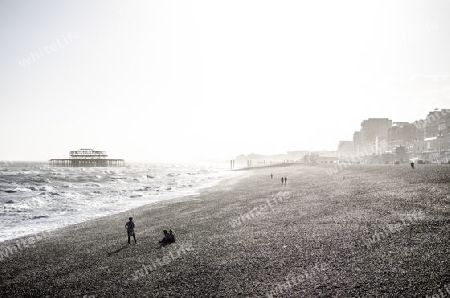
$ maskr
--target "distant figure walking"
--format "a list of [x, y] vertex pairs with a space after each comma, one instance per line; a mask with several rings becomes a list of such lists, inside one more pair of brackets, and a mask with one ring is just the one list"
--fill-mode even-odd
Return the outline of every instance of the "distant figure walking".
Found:
[[284, 177], [284, 183], [286, 186], [287, 182], [287, 177]]
[[273, 179], [273, 174], [271, 172], [271, 179]]
[[131, 245], [130, 241], [130, 237], [133, 236], [136, 245], [136, 243], [137, 243], [134, 230], [135, 226], [134, 222], [132, 220], [134, 219], [131, 217], [129, 217], [129, 221], [125, 224], [125, 228], [127, 229], [128, 239], [128, 244]]
[[284, 177], [281, 178], [282, 186], [284, 183]]
[[410, 164], [412, 168], [413, 170], [414, 168], [414, 162], [411, 162]]

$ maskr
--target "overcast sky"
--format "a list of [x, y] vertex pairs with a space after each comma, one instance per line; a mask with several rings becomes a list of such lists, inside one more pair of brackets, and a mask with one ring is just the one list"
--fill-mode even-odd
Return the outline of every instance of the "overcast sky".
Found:
[[395, 121], [412, 121], [423, 118], [433, 108], [450, 108], [450, 1], [247, 1], [166, 1], [16, 1], [0, 0], [0, 160], [44, 160], [68, 157], [68, 151], [83, 148], [106, 150], [111, 156], [136, 161], [194, 160], [200, 158], [230, 159], [238, 154], [253, 152], [263, 154], [283, 153], [289, 150], [336, 150], [339, 140], [351, 140], [354, 131], [359, 129], [362, 120], [373, 117], [387, 117]]

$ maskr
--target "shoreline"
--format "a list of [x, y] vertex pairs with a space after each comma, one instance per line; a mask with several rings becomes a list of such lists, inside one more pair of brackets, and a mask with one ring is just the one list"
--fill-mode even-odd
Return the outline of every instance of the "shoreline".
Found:
[[[431, 294], [450, 281], [448, 254], [448, 199], [450, 167], [422, 166], [415, 171], [407, 167], [389, 166], [353, 166], [333, 176], [326, 175], [327, 166], [296, 165], [291, 167], [255, 168], [246, 172], [237, 179], [230, 178], [213, 187], [205, 189], [198, 195], [153, 204], [88, 222], [83, 225], [63, 228], [38, 241], [34, 246], [17, 251], [13, 257], [1, 261], [0, 295], [80, 297], [92, 295], [96, 297], [165, 296], [289, 296], [377, 296], [394, 295], [413, 296]], [[130, 215], [135, 219], [138, 244], [128, 247], [123, 226]], [[158, 242], [162, 237], [161, 230], [170, 228], [175, 230], [177, 243], [159, 248]], [[288, 185], [282, 186], [279, 181], [280, 176], [288, 176]], [[241, 223], [233, 225], [239, 217]], [[425, 253], [427, 257], [426, 263], [422, 259]], [[272, 171], [274, 179], [269, 179]]]
[[[5, 235], [5, 237], [0, 240], [0, 246], [2, 243], [20, 240], [23, 238], [28, 238], [38, 234], [54, 232], [62, 228], [69, 227], [73, 225], [79, 225], [89, 221], [131, 210], [140, 208], [147, 205], [151, 205], [160, 202], [170, 201], [199, 194], [203, 189], [213, 187], [222, 181], [233, 177], [239, 175], [239, 173], [233, 173], [232, 171], [224, 169], [215, 169], [214, 178], [209, 181], [205, 181], [191, 188], [178, 188], [173, 191], [162, 192], [158, 195], [152, 194], [149, 195], [145, 194], [139, 196], [144, 196], [147, 201], [138, 202], [138, 204], [134, 203], [135, 206], [122, 210], [111, 210], [116, 208], [112, 205], [110, 205], [111, 209], [106, 212], [98, 210], [94, 210], [87, 212], [77, 214], [69, 214], [69, 217], [53, 220], [47, 223], [43, 222], [38, 223], [37, 226], [32, 227], [34, 231], [31, 232], [24, 230], [14, 235]], [[45, 217], [49, 217], [54, 218], [54, 214], [48, 215], [46, 212]], [[141, 187], [145, 187], [144, 183]], [[100, 212], [100, 216], [96, 214]], [[109, 187], [107, 184], [105, 187]]]
[[[196, 193], [184, 195], [177, 195], [171, 199], [152, 202], [123, 211], [105, 215], [95, 218], [88, 219], [84, 221], [50, 229], [39, 231], [31, 234], [23, 235], [10, 239], [6, 239], [0, 242], [0, 262], [2, 258], [1, 250], [5, 251], [5, 247], [9, 247], [14, 246], [17, 242], [19, 249], [22, 247], [28, 247], [35, 244], [35, 239], [42, 239], [42, 235], [49, 235], [65, 229], [70, 229], [73, 227], [82, 227], [85, 225], [89, 225], [91, 221], [104, 220], [109, 217], [121, 214], [132, 213], [139, 211], [142, 208], [150, 208], [154, 206], [156, 208], [161, 208], [164, 206], [181, 202], [188, 202], [197, 198], [195, 198], [210, 188], [214, 188], [222, 183], [228, 184], [229, 183], [234, 183], [240, 180], [244, 176], [243, 172], [238, 175], [225, 177], [219, 180], [204, 185], [195, 190]], [[222, 170], [226, 172], [232, 170]]]

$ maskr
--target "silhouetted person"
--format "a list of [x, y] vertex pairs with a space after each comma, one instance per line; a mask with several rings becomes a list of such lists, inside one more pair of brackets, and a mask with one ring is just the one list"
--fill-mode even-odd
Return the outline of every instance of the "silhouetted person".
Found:
[[286, 186], [287, 181], [287, 177], [284, 177], [284, 183]]
[[135, 226], [134, 222], [132, 221], [133, 219], [134, 218], [130, 217], [128, 222], [125, 225], [126, 230], [127, 228], [128, 240], [128, 244], [131, 245], [130, 241], [130, 237], [133, 236], [136, 245], [136, 243], [137, 243], [134, 230]]
[[170, 228], [168, 236], [168, 242], [171, 243], [175, 242], [175, 234]]
[[271, 179], [273, 179], [273, 174], [271, 172]]
[[413, 170], [414, 168], [414, 162], [411, 162], [410, 164], [412, 168]]
[[175, 240], [174, 234], [170, 235], [167, 231], [168, 230], [163, 230], [164, 236], [164, 238], [160, 241], [158, 242], [161, 243], [163, 245], [165, 245], [169, 243], [173, 243]]
[[281, 178], [282, 186], [284, 183], [284, 177]]

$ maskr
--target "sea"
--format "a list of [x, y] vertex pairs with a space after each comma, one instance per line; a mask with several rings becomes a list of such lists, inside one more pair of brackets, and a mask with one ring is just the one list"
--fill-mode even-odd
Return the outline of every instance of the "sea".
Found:
[[112, 167], [92, 168], [52, 167], [46, 163], [12, 162], [0, 166], [0, 242], [25, 236], [53, 230], [104, 216], [121, 212], [152, 203], [198, 194], [201, 189], [214, 186], [222, 180], [239, 174], [239, 172], [231, 171], [219, 165], [197, 164], [132, 164], [125, 167], [111, 168]]

